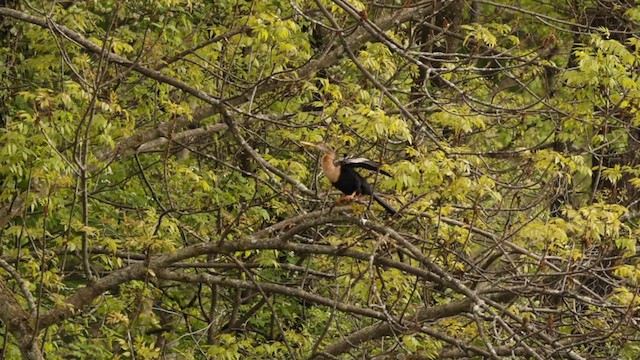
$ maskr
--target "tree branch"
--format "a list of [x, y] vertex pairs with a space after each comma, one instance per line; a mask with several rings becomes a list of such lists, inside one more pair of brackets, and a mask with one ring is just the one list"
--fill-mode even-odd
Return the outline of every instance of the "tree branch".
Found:
[[14, 336], [17, 342], [24, 359], [39, 360], [44, 358], [40, 351], [37, 339], [37, 334], [34, 327], [35, 319], [23, 309], [9, 288], [5, 285], [4, 281], [0, 278], [0, 318], [5, 325], [8, 332]]

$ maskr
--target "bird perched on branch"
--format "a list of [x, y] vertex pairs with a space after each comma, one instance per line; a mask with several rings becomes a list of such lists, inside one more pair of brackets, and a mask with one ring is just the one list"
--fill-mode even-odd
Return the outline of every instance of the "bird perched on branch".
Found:
[[363, 168], [368, 170], [375, 171], [387, 176], [392, 176], [386, 171], [380, 169], [381, 164], [365, 158], [346, 158], [341, 160], [337, 160], [335, 151], [325, 143], [319, 142], [314, 143], [306, 142], [301, 142], [303, 145], [315, 148], [323, 152], [323, 156], [321, 162], [323, 173], [332, 184], [336, 188], [345, 194], [347, 198], [352, 198], [357, 195], [371, 195], [375, 201], [381, 205], [389, 214], [393, 215], [398, 212], [383, 200], [379, 195], [373, 193], [371, 185], [354, 169], [359, 168]]

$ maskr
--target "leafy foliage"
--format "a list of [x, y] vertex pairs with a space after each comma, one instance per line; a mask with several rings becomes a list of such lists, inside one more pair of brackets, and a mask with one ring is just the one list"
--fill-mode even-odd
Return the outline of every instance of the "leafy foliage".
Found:
[[[638, 204], [640, 200], [640, 117], [638, 7], [619, 0], [552, 4], [531, 1], [463, 2], [223, 1], [167, 0], [32, 3], [23, 1], [0, 1], [0, 235], [2, 240], [0, 296], [5, 358], [185, 359], [304, 358], [541, 358], [638, 357]], [[318, 154], [302, 149], [300, 141], [327, 141], [342, 155], [367, 157], [381, 163], [394, 177], [372, 175], [367, 179], [400, 213], [392, 218], [367, 197], [342, 206], [320, 172]]]

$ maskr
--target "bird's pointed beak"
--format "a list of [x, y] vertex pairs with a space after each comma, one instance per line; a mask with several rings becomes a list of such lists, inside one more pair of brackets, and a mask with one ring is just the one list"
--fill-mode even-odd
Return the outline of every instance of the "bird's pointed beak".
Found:
[[317, 148], [317, 145], [316, 144], [304, 141], [301, 141], [300, 144], [306, 146], [310, 147]]

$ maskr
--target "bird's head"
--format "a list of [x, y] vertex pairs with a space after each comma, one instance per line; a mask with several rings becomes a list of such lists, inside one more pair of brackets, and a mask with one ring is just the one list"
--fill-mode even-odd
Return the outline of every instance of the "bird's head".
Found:
[[302, 141], [300, 143], [305, 146], [312, 147], [321, 151], [326, 154], [333, 154], [335, 153], [333, 149], [328, 145], [326, 143], [320, 142], [314, 142], [314, 143]]

